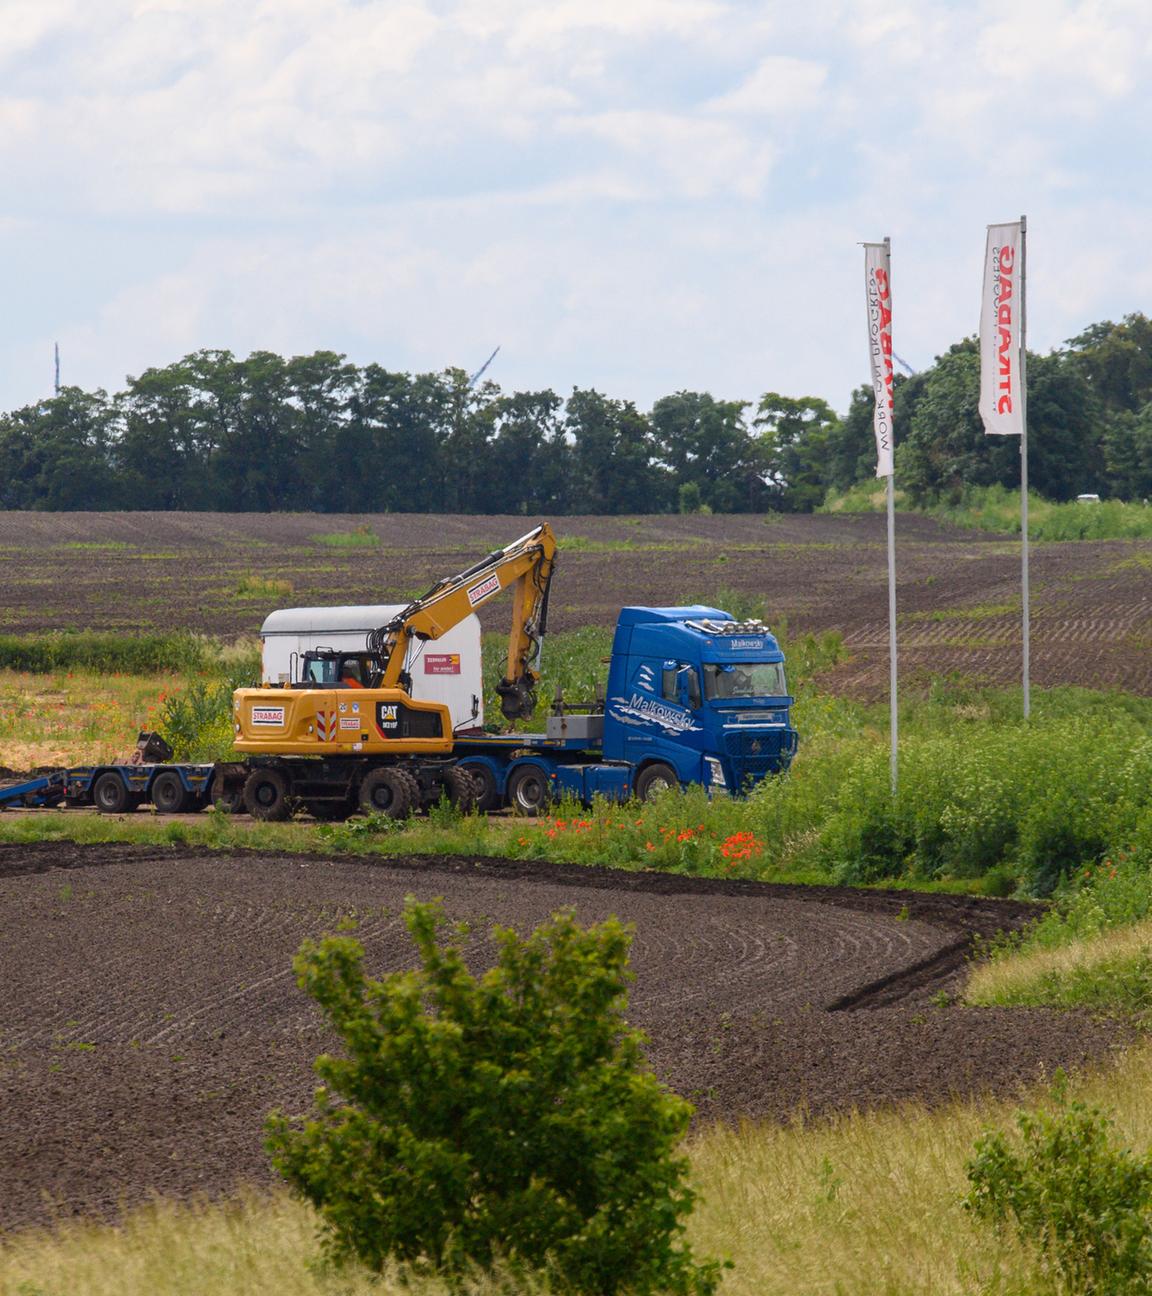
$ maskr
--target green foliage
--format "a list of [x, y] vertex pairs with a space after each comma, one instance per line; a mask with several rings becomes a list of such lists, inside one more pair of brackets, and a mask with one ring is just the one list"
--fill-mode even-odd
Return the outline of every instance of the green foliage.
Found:
[[260, 660], [254, 655], [217, 667], [216, 672], [189, 677], [184, 687], [167, 695], [163, 702], [158, 725], [159, 732], [172, 747], [176, 761], [207, 762], [226, 759], [231, 755], [234, 731], [233, 722], [232, 696], [236, 688], [252, 685], [260, 676]]
[[37, 673], [81, 669], [108, 673], [141, 674], [203, 670], [215, 655], [216, 649], [209, 641], [192, 633], [182, 631], [169, 634], [126, 635], [117, 633], [71, 632], [46, 635], [0, 635], [0, 668]]
[[971, 1187], [964, 1205], [978, 1217], [1002, 1227], [1008, 1226], [1039, 1248], [1044, 1268], [1067, 1293], [1145, 1293], [1152, 1282], [1152, 1157], [1138, 1156], [1114, 1143], [1110, 1120], [1100, 1111], [1078, 1102], [1068, 1104], [1059, 1085], [1055, 1112], [1019, 1113], [1015, 1141], [996, 1131], [981, 1136], [966, 1170]]
[[294, 962], [300, 985], [316, 1000], [343, 1041], [347, 1057], [321, 1056], [314, 1119], [296, 1122], [276, 1112], [267, 1121], [267, 1145], [277, 1168], [321, 1212], [331, 1256], [382, 1269], [390, 1258], [455, 1274], [502, 1259], [526, 1270], [550, 1269], [560, 1290], [584, 1293], [712, 1293], [719, 1279], [720, 1264], [696, 1261], [680, 1237], [695, 1197], [685, 1181], [687, 1162], [675, 1152], [689, 1120], [690, 1105], [664, 1090], [641, 1062], [640, 1036], [624, 1025], [630, 930], [614, 919], [583, 931], [565, 911], [524, 939], [511, 930], [496, 928], [497, 965], [478, 979], [467, 970], [461, 948], [463, 930], [442, 943], [443, 915], [439, 906], [408, 900], [404, 919], [420, 954], [421, 970], [374, 980], [365, 975], [363, 948], [349, 936], [306, 943]]

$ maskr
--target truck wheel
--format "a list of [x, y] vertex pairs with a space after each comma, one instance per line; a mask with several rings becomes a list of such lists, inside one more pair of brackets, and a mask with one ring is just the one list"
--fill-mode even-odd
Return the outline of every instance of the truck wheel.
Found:
[[551, 802], [551, 792], [548, 775], [541, 766], [533, 764], [526, 764], [518, 767], [508, 779], [508, 799], [515, 813], [520, 816], [533, 817], [546, 810]]
[[634, 794], [641, 801], [646, 801], [670, 788], [679, 788], [680, 784], [675, 772], [669, 765], [662, 763], [655, 763], [644, 768], [634, 780]]
[[470, 764], [464, 767], [477, 787], [477, 808], [483, 813], [491, 813], [502, 809], [503, 800], [499, 791], [496, 776], [488, 766], [479, 764]]
[[360, 783], [360, 807], [367, 814], [373, 813], [382, 814], [394, 819], [405, 819], [411, 814], [413, 807], [411, 781], [402, 771], [391, 768], [378, 768], [369, 772]]
[[253, 818], [263, 821], [286, 821], [292, 813], [289, 798], [289, 778], [282, 772], [274, 768], [258, 768], [248, 775], [243, 788], [243, 801], [246, 809]]
[[215, 774], [211, 781], [208, 798], [209, 804], [215, 809], [228, 814], [235, 813], [242, 807], [243, 799], [243, 784], [227, 780], [220, 774]]
[[92, 789], [92, 801], [100, 813], [111, 814], [121, 813], [135, 809], [134, 799], [121, 776], [108, 770], [95, 780]]
[[185, 788], [179, 774], [173, 770], [167, 770], [157, 775], [152, 784], [150, 795], [151, 802], [159, 813], [170, 814], [187, 813], [191, 808], [195, 799], [194, 794]]
[[476, 808], [479, 794], [477, 783], [470, 771], [455, 765], [445, 770], [443, 775], [444, 783], [451, 804], [462, 814], [469, 814]]

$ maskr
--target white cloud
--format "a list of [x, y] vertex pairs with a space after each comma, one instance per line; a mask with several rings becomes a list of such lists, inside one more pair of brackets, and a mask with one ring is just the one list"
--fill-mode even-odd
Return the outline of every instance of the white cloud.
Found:
[[735, 89], [710, 101], [705, 107], [713, 111], [758, 114], [773, 114], [797, 111], [817, 105], [827, 78], [827, 66], [810, 60], [772, 55], [762, 59], [753, 73]]

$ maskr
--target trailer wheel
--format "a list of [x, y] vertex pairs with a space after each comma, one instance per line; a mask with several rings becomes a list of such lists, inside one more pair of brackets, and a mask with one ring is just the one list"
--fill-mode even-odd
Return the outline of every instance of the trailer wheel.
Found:
[[491, 813], [502, 808], [503, 800], [499, 791], [495, 774], [486, 764], [471, 764], [464, 766], [477, 788], [477, 808], [483, 813]]
[[478, 784], [471, 772], [459, 766], [453, 766], [445, 770], [443, 775], [444, 785], [451, 803], [461, 814], [471, 813], [477, 806], [479, 794]]
[[151, 802], [159, 813], [170, 814], [187, 813], [192, 807], [196, 797], [184, 785], [179, 774], [174, 770], [167, 770], [157, 775], [152, 784], [150, 795]]
[[215, 774], [212, 779], [209, 791], [208, 800], [212, 808], [226, 814], [236, 813], [241, 807], [243, 800], [243, 784], [232, 781], [225, 780], [221, 774]]
[[135, 809], [134, 799], [121, 776], [108, 770], [97, 778], [92, 787], [92, 800], [99, 813], [110, 814], [122, 813]]
[[508, 781], [508, 799], [517, 815], [527, 817], [533, 817], [546, 810], [551, 802], [551, 790], [547, 773], [541, 766], [534, 764], [524, 764], [515, 769]]
[[391, 768], [378, 768], [369, 772], [360, 783], [360, 805], [363, 812], [382, 814], [394, 819], [405, 819], [412, 813], [413, 799], [411, 781], [403, 771]]
[[634, 780], [634, 795], [641, 801], [646, 801], [670, 788], [679, 788], [680, 784], [675, 772], [669, 765], [662, 763], [655, 763], [644, 768]]
[[286, 821], [292, 815], [289, 794], [289, 778], [282, 772], [274, 768], [259, 768], [250, 773], [244, 785], [243, 798], [245, 807], [253, 818], [264, 821]]

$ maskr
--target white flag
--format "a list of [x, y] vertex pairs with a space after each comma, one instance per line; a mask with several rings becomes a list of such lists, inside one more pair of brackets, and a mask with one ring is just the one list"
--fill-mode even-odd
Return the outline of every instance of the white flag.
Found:
[[894, 409], [893, 380], [892, 320], [890, 278], [890, 265], [888, 244], [864, 244], [866, 259], [866, 288], [869, 334], [869, 349], [872, 383], [875, 396], [874, 428], [877, 450], [876, 477], [893, 476], [893, 413]]
[[988, 226], [984, 272], [980, 333], [981, 378], [979, 410], [987, 434], [1023, 435], [1023, 396], [1020, 370], [1023, 303], [1021, 222]]

